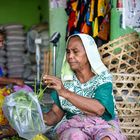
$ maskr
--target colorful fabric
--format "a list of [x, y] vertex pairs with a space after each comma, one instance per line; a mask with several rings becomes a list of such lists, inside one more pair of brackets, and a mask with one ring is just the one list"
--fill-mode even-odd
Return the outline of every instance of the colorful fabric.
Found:
[[81, 32], [84, 33], [88, 34], [90, 32], [91, 28], [89, 25], [87, 25], [86, 21], [83, 25]]
[[98, 17], [101, 16], [103, 16], [104, 17], [106, 12], [106, 8], [105, 4], [107, 4], [106, 0], [98, 0]]
[[108, 121], [108, 122], [98, 117], [89, 116], [81, 115], [77, 115], [73, 117], [73, 118], [66, 121], [60, 124], [57, 129], [57, 133], [59, 137], [59, 140], [101, 140], [103, 137], [107, 136], [111, 138], [111, 140], [126, 140], [126, 139], [121, 132], [119, 128], [119, 124], [118, 124], [117, 120], [113, 119], [115, 120]]
[[[105, 16], [109, 16], [111, 8], [110, 10], [111, 5], [110, 1], [106, 0], [84, 0], [80, 1], [74, 0], [68, 0], [67, 3], [66, 12], [69, 17], [68, 16], [68, 21], [66, 35], [66, 39], [71, 35], [77, 33], [85, 33], [90, 35], [94, 37], [96, 40], [97, 45], [100, 46], [100, 42], [98, 45], [98, 41], [102, 40], [103, 41], [102, 44], [109, 40], [109, 38], [102, 38], [102, 34], [99, 35], [99, 31], [103, 29], [100, 28], [104, 27], [104, 35], [105, 37], [108, 36], [108, 28], [109, 24], [103, 26], [102, 22], [104, 21]], [[103, 20], [99, 21], [99, 19], [101, 16]]]
[[89, 21], [92, 22], [93, 21], [94, 13], [94, 4], [95, 4], [94, 0], [91, 0], [90, 13]]
[[98, 17], [96, 17], [95, 20], [94, 24], [94, 28], [93, 37], [96, 37], [98, 34], [98, 27], [99, 29], [98, 25], [99, 27], [98, 22]]
[[100, 26], [98, 34], [98, 37], [102, 39], [103, 40], [108, 40], [109, 39], [110, 25], [109, 21], [109, 17], [110, 16], [106, 15]]

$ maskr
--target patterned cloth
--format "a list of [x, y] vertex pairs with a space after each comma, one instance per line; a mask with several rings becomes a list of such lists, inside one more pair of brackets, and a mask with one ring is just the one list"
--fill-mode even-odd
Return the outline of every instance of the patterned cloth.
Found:
[[[104, 71], [99, 75], [97, 75], [91, 78], [88, 82], [84, 83], [80, 83], [80, 81], [74, 75], [74, 80], [69, 83], [70, 82], [64, 82], [64, 86], [71, 91], [75, 92], [75, 93], [85, 97], [88, 97], [100, 100], [100, 103], [103, 104], [106, 109], [105, 113], [100, 117], [95, 117], [83, 114], [83, 112], [81, 111], [70, 103], [70, 102], [65, 99], [61, 97], [58, 98], [60, 102], [60, 107], [68, 114], [67, 112], [71, 112], [73, 114], [71, 118], [63, 119], [56, 127], [56, 131], [60, 140], [100, 140], [104, 137], [107, 136], [111, 138], [111, 140], [126, 140], [125, 136], [121, 133], [121, 131], [117, 117], [115, 117], [116, 115], [114, 108], [114, 98], [112, 92], [112, 88], [108, 88], [112, 83], [112, 77], [109, 73], [108, 71]], [[109, 117], [112, 116], [112, 118]]]
[[[112, 84], [112, 78], [111, 73], [110, 75], [108, 71], [105, 71], [103, 72], [99, 75], [97, 75], [93, 77], [88, 81], [85, 83], [80, 83], [80, 82], [74, 74], [73, 79], [72, 81], [68, 81], [67, 83], [67, 81], [63, 83], [65, 88], [79, 95], [90, 98], [94, 98], [95, 100], [96, 94], [99, 94], [96, 91], [97, 88], [100, 88], [100, 86], [106, 83], [111, 84]], [[83, 114], [81, 110], [77, 108], [73, 105], [67, 100], [64, 98], [60, 96], [59, 95], [60, 104], [62, 109], [72, 113], [75, 114]], [[112, 94], [112, 89], [107, 89], [108, 95], [109, 96], [106, 98], [111, 98], [110, 99], [114, 98]], [[114, 103], [113, 101], [110, 105], [110, 101], [108, 106], [113, 106], [114, 108]], [[101, 98], [100, 101], [101, 103]], [[103, 90], [105, 90], [104, 88]], [[109, 99], [105, 99], [107, 100]]]
[[108, 122], [104, 120], [99, 117], [95, 117], [82, 115], [77, 115], [73, 117], [73, 118], [66, 121], [61, 124], [57, 129], [57, 133], [59, 137], [59, 140], [100, 140], [106, 136], [110, 137], [111, 140], [126, 140], [126, 139], [121, 132], [119, 128], [119, 125], [116, 119], [109, 121]]

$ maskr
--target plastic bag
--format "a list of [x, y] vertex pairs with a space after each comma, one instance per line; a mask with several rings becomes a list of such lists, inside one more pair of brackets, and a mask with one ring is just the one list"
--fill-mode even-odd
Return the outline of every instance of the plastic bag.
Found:
[[38, 100], [35, 94], [34, 93], [21, 90], [20, 91], [13, 93], [5, 98], [3, 106], [3, 111], [5, 115], [12, 127], [16, 130], [20, 137], [22, 137], [29, 140], [30, 139], [31, 139], [36, 135], [40, 133], [44, 133], [46, 129], [45, 123], [44, 122], [42, 113], [40, 105]]

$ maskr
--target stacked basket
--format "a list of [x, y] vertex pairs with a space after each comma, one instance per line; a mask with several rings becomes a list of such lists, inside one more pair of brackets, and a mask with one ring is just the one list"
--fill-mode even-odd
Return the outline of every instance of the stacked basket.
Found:
[[101, 55], [103, 61], [113, 75], [114, 93], [116, 101], [116, 105], [118, 112], [121, 127], [125, 135], [131, 140], [139, 140], [140, 138], [140, 86], [140, 38], [138, 34], [134, 32], [135, 33], [128, 34], [124, 36], [122, 36], [117, 39], [113, 40], [99, 48], [99, 51]]
[[24, 68], [25, 46], [25, 39], [26, 39], [24, 31], [24, 26], [21, 24], [8, 24], [4, 26], [4, 29], [6, 33], [6, 53], [7, 61], [6, 65], [8, 70], [8, 77], [13, 78], [23, 78]]

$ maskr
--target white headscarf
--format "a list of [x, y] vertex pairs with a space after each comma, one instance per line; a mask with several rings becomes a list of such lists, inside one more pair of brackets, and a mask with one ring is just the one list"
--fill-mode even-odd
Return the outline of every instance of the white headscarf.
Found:
[[[100, 75], [100, 73], [107, 70], [106, 66], [105, 66], [101, 60], [100, 55], [98, 51], [97, 46], [93, 38], [90, 36], [86, 34], [81, 33], [79, 34], [75, 34], [70, 36], [67, 41], [66, 45], [68, 45], [68, 43], [71, 37], [75, 36], [79, 36], [82, 42], [84, 47], [89, 61], [93, 72], [96, 74]], [[66, 59], [66, 53], [63, 60], [63, 61], [61, 73], [61, 77], [62, 81], [66, 81], [74, 79], [73, 78], [73, 74], [74, 74], [69, 65]]]

